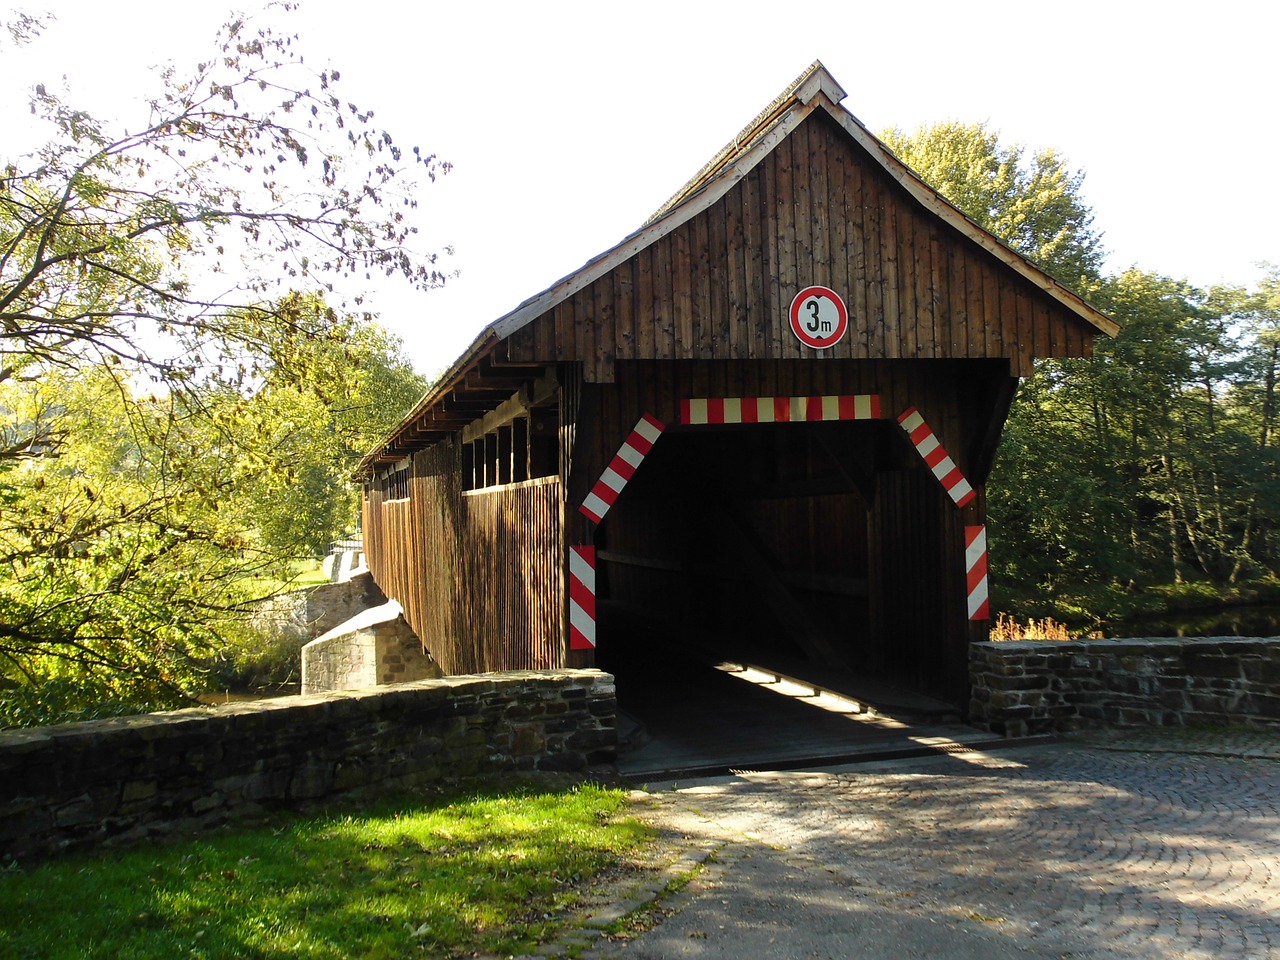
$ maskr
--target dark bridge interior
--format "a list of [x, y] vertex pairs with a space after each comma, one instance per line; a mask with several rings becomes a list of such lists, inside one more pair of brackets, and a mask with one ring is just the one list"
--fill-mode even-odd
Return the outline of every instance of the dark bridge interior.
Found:
[[[597, 533], [598, 665], [616, 675], [620, 708], [647, 723], [668, 724], [673, 710], [689, 698], [714, 702], [707, 708], [748, 732], [777, 699], [748, 688], [724, 664], [753, 665], [886, 705], [955, 715], [955, 708], [917, 695], [910, 674], [878, 632], [870, 581], [878, 575], [871, 553], [870, 517], [881, 472], [913, 468], [913, 454], [891, 420], [853, 422], [749, 425], [668, 430], [635, 474]], [[676, 724], [708, 722], [686, 716]]]

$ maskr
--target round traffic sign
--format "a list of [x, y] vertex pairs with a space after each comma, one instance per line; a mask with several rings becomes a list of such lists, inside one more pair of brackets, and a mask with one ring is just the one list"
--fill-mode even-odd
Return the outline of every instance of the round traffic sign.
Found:
[[840, 296], [832, 290], [823, 286], [809, 286], [800, 291], [791, 302], [789, 313], [791, 330], [802, 343], [814, 349], [824, 349], [830, 347], [842, 339], [848, 328], [848, 314], [846, 306]]

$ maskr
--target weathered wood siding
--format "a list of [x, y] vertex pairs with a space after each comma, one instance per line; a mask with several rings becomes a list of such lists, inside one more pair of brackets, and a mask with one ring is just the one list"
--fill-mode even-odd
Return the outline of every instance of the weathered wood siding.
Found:
[[383, 590], [402, 604], [407, 621], [448, 674], [522, 668], [549, 669], [563, 666], [564, 583], [563, 578], [563, 484], [558, 475], [479, 491], [462, 491], [460, 480], [461, 455], [458, 443], [445, 441], [418, 453], [412, 459], [409, 498], [385, 502], [376, 483], [366, 492], [364, 525], [366, 550], [372, 574]]
[[[582, 360], [588, 382], [613, 382], [615, 359], [882, 359], [1009, 357], [1013, 376], [1029, 374], [1035, 356], [1090, 356], [1094, 328], [922, 208], [877, 164], [864, 155], [826, 114], [811, 115], [722, 199], [510, 336], [502, 349], [509, 360]], [[789, 329], [787, 316], [792, 296], [811, 283], [829, 286], [843, 295], [850, 313], [850, 331], [840, 343], [820, 353], [802, 346]]]

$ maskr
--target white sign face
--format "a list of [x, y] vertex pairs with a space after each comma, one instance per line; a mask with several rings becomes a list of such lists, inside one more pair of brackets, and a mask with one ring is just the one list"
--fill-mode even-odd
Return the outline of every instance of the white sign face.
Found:
[[799, 292], [790, 304], [789, 317], [791, 330], [803, 345], [820, 350], [830, 347], [842, 339], [848, 328], [848, 315], [846, 306], [840, 296], [831, 289], [821, 286], [809, 286]]

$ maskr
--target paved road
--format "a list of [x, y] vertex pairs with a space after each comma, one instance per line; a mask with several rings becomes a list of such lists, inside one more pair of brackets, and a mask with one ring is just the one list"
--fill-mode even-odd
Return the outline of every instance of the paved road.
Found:
[[585, 956], [649, 958], [900, 957], [1240, 958], [1280, 960], [1280, 736], [1272, 734], [1133, 735], [816, 771], [760, 774], [649, 788], [661, 822], [692, 845], [718, 844], [718, 854], [694, 883], [665, 903], [666, 919], [628, 942], [595, 942]]

